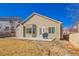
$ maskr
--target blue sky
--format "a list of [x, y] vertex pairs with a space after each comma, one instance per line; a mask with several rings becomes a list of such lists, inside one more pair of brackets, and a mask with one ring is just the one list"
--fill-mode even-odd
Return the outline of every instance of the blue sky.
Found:
[[52, 4], [47, 4], [43, 3], [45, 4], [41, 4], [35, 3], [37, 4], [29, 3], [31, 4], [24, 3], [26, 4], [21, 3], [17, 4], [19, 3], [14, 4], [16, 3], [11, 4], [13, 3], [10, 4], [9, 3], [5, 4], [0, 4], [0, 16], [16, 16], [20, 17], [21, 21], [25, 20], [25, 18], [29, 16], [32, 12], [35, 12], [41, 14], [45, 16], [47, 16], [53, 19], [55, 19], [62, 22], [63, 26], [64, 27], [68, 27], [72, 26], [72, 18], [68, 16], [71, 16], [69, 14], [69, 10], [68, 12], [67, 7], [70, 5], [65, 3], [61, 4], [57, 4], [51, 3]]

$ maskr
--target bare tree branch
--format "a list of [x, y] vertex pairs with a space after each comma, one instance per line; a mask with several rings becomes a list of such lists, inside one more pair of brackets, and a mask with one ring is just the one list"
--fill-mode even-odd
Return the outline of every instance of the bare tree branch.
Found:
[[73, 4], [69, 4], [69, 7], [68, 5], [67, 9], [69, 13], [71, 18], [72, 18], [73, 24], [75, 24], [79, 22], [79, 4], [75, 3]]

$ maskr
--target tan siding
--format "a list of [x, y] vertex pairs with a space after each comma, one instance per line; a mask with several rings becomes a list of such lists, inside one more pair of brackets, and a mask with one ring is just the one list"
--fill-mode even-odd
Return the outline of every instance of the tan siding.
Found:
[[56, 39], [60, 38], [60, 23], [53, 21], [46, 19], [48, 18], [41, 17], [37, 15], [33, 15], [32, 19], [31, 17], [30, 19], [31, 20], [29, 20], [25, 23], [22, 25], [26, 26], [28, 24], [36, 24], [37, 26], [37, 33], [38, 31], [37, 35], [38, 33], [38, 37], [40, 33], [38, 32], [39, 30], [39, 28], [44, 27], [46, 28], [51, 27], [55, 27], [55, 33], [53, 34], [49, 34], [49, 37], [53, 39], [54, 38], [58, 38]]
[[19, 37], [23, 37], [23, 26], [21, 25], [17, 27], [16, 32], [16, 36]]

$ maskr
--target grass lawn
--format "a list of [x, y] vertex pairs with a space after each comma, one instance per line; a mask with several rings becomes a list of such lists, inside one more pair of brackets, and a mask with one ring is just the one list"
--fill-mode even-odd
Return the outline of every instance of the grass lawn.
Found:
[[44, 41], [40, 41], [26, 40], [18, 39], [14, 39], [10, 38], [12, 39], [8, 38], [10, 39], [6, 38], [0, 38], [0, 55], [3, 56], [42, 56], [55, 55], [59, 56], [60, 54], [60, 56], [65, 55], [79, 55], [79, 51], [73, 49], [73, 48], [68, 41], [62, 40], [58, 40], [60, 41], [55, 40], [50, 42]]

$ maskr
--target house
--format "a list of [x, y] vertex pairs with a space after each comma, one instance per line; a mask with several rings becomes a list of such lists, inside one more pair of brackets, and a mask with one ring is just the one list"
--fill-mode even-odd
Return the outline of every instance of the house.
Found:
[[79, 31], [79, 22], [77, 22], [74, 26], [73, 28], [77, 30], [78, 33]]
[[16, 26], [17, 26], [19, 22], [19, 18], [17, 17], [0, 17], [0, 37], [11, 36], [11, 33], [15, 33], [16, 32], [15, 29], [16, 31]]
[[78, 22], [70, 29], [70, 33], [75, 33], [79, 32], [79, 22]]
[[[31, 39], [29, 38], [34, 39], [32, 38], [36, 39], [35, 38], [38, 40], [39, 40], [43, 39], [41, 40], [46, 39], [52, 39], [50, 40], [56, 39], [60, 39], [61, 37], [61, 22], [58, 21], [47, 17], [36, 13], [32, 13], [29, 17], [25, 19], [22, 23], [17, 26], [16, 31], [16, 37], [19, 38], [26, 38], [24, 39], [28, 38]], [[47, 38], [43, 37], [46, 36], [47, 36]]]
[[63, 39], [61, 40], [67, 40], [68, 42], [69, 38], [70, 30], [67, 28], [65, 28], [65, 30], [64, 28], [62, 33]]
[[69, 29], [63, 29], [63, 35], [67, 35], [71, 33], [70, 32]]
[[71, 34], [69, 36], [69, 41], [75, 49], [79, 50], [79, 22], [77, 20], [77, 22], [72, 28]]

